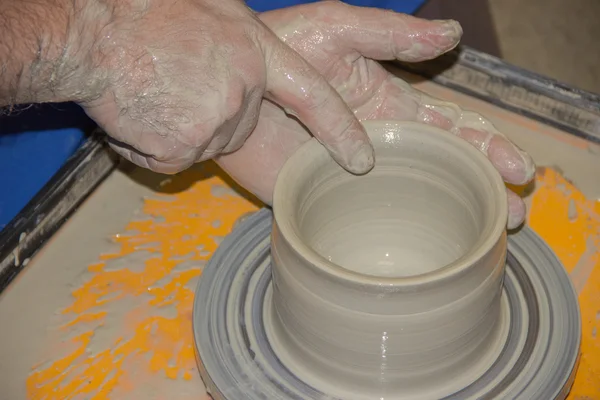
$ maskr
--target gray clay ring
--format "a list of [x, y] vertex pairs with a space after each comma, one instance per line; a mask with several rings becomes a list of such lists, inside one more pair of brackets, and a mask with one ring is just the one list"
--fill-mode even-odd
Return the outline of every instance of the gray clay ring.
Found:
[[[199, 369], [208, 390], [215, 400], [290, 400], [337, 400], [309, 386], [292, 374], [280, 361], [269, 342], [265, 321], [269, 321], [271, 309], [270, 236], [272, 225], [272, 213], [264, 208], [241, 223], [223, 242], [205, 268], [196, 291], [193, 313], [193, 324]], [[580, 314], [576, 294], [561, 263], [544, 242], [530, 228], [525, 228], [510, 237], [503, 300], [509, 316], [506, 320], [508, 335], [503, 349], [493, 365], [478, 379], [465, 388], [445, 399], [504, 399], [537, 400], [565, 399], [572, 384], [579, 355], [581, 335]]]

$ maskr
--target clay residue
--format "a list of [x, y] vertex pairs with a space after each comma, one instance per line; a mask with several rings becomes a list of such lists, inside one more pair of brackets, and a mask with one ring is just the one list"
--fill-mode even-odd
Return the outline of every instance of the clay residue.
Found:
[[206, 250], [204, 245], [199, 245], [197, 249], [198, 253], [201, 257], [209, 257], [211, 254], [211, 252]]
[[577, 293], [581, 293], [585, 286], [595, 266], [600, 259], [598, 247], [595, 244], [594, 237], [588, 237], [586, 244], [587, 247], [572, 271], [570, 277]]
[[204, 260], [189, 260], [179, 263], [171, 272], [172, 274], [192, 270], [202, 270], [207, 262]]
[[198, 285], [198, 284], [200, 277], [201, 276], [196, 276], [188, 281], [185, 285], [186, 288], [192, 291], [195, 291]]
[[256, 212], [252, 211], [244, 214], [237, 219], [234, 224], [232, 230], [235, 229], [242, 223], [255, 213]]
[[146, 242], [135, 246], [136, 251], [137, 250], [146, 250], [150, 252], [154, 252], [158, 250], [160, 247], [160, 243], [156, 242]]
[[159, 187], [163, 187], [171, 183], [172, 181], [172, 179], [170, 178], [168, 178], [163, 180], [159, 183]]
[[572, 199], [569, 200], [568, 211], [568, 217], [570, 221], [574, 221], [577, 219], [578, 215], [577, 208], [574, 200]]
[[218, 245], [220, 245], [225, 238], [225, 236], [219, 235], [215, 235], [211, 236], [214, 242]]
[[210, 191], [211, 195], [217, 198], [221, 198], [227, 196], [234, 196], [239, 197], [239, 195], [235, 190], [228, 186], [220, 184], [214, 184], [213, 186], [212, 184]]
[[165, 221], [164, 217], [160, 216], [156, 216], [140, 215], [138, 214], [135, 219], [131, 220], [137, 222], [144, 222], [148, 221], [157, 224], [161, 224], [165, 223]]
[[13, 251], [14, 263], [17, 267], [21, 265], [20, 252], [21, 245], [22, 243], [25, 239], [27, 235], [27, 233], [22, 231], [19, 237], [19, 241], [18, 244]]
[[[161, 258], [160, 254], [155, 254], [143, 249], [118, 257], [112, 258], [105, 263], [104, 270], [108, 272], [118, 271], [126, 269], [134, 273], [142, 273], [146, 267], [146, 261], [150, 259], [159, 259]], [[134, 248], [139, 249], [139, 245]]]
[[[1, 369], [5, 378], [0, 383], [7, 398], [130, 398], [150, 399], [155, 398], [206, 399], [196, 367], [191, 315], [195, 289], [205, 263], [238, 217], [256, 207], [241, 196], [216, 197], [210, 194], [212, 186], [227, 185], [216, 175], [211, 178], [192, 170], [173, 177], [170, 184], [187, 190], [169, 195], [157, 196], [136, 184], [131, 185], [139, 192], [130, 193], [122, 186], [129, 187], [129, 182], [108, 180], [105, 184], [116, 185], [101, 204], [95, 201], [96, 193], [81, 207], [69, 223], [83, 220], [78, 229], [64, 233], [64, 228], [53, 240], [52, 247], [59, 250], [53, 259], [39, 258], [29, 266], [52, 277], [69, 273], [60, 289], [64, 292], [63, 301], [51, 311], [37, 312], [34, 302], [25, 301], [35, 289], [37, 302], [41, 299], [40, 292], [59, 285], [48, 285], [39, 290], [39, 284], [21, 288], [21, 313], [28, 316], [17, 322], [21, 325], [27, 321], [43, 321], [44, 331], [20, 328], [23, 332], [32, 332], [26, 340], [14, 344], [15, 351], [1, 353], [6, 361], [12, 357], [27, 366], [16, 373], [11, 369]], [[107, 215], [116, 220], [97, 218], [114, 198], [120, 199]], [[85, 261], [71, 262], [70, 254], [86, 254]], [[112, 227], [100, 235], [94, 232], [106, 225]], [[38, 343], [45, 351], [33, 350]], [[136, 213], [142, 197], [144, 202]], [[27, 394], [23, 384], [27, 380]], [[19, 382], [7, 386], [5, 382]], [[123, 207], [123, 213], [114, 212]]]
[[175, 260], [180, 260], [184, 261], [192, 259], [196, 256], [196, 252], [195, 251], [191, 251], [191, 252], [181, 256], [173, 256], [172, 259]]

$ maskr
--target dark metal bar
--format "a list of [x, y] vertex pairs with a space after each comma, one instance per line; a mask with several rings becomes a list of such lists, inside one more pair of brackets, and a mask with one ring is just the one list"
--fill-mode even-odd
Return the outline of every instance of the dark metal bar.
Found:
[[554, 127], [574, 135], [596, 143], [600, 143], [600, 95], [588, 92], [565, 85], [557, 81], [509, 64], [493, 56], [468, 48], [463, 47], [431, 61], [413, 64], [403, 63], [394, 63], [405, 70], [431, 79], [436, 83]]
[[118, 159], [108, 150], [104, 140], [104, 133], [96, 131], [28, 204], [0, 233], [0, 293], [6, 288], [36, 253], [51, 237], [94, 189], [115, 167]]

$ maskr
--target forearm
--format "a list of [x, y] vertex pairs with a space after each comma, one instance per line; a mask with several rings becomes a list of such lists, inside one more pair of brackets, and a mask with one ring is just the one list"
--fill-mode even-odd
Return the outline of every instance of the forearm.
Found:
[[92, 65], [88, 55], [99, 26], [94, 19], [102, 21], [101, 15], [90, 9], [91, 0], [0, 0], [0, 107], [31, 103], [74, 101], [85, 100], [86, 95], [90, 95], [88, 88], [95, 85], [86, 75]]
[[0, 76], [0, 106], [20, 104], [30, 102], [43, 102], [54, 101], [53, 97], [60, 94], [53, 94], [57, 89], [58, 76], [63, 60], [64, 49], [67, 43], [67, 32], [73, 3], [69, 0], [44, 0], [40, 1], [20, 0], [0, 0], [0, 57], [1, 63]]

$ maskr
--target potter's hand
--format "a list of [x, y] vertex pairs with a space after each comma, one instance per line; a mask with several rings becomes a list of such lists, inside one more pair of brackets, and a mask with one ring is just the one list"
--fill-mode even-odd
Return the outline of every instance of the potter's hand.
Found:
[[342, 166], [353, 172], [364, 173], [373, 167], [372, 149], [363, 128], [339, 95], [318, 72], [267, 28], [243, 2], [236, 0], [159, 0], [151, 2], [142, 1], [144, 8], [133, 14], [128, 10], [116, 16], [110, 27], [110, 41], [105, 44], [113, 50], [109, 84], [100, 98], [87, 104], [86, 110], [120, 143], [113, 145], [119, 153], [138, 164], [161, 172], [172, 173], [187, 168], [193, 163], [239, 149], [256, 125], [263, 95], [299, 118], [325, 146]]
[[[281, 38], [304, 57], [327, 78], [361, 120], [386, 119], [417, 121], [437, 126], [463, 138], [486, 154], [506, 182], [519, 185], [531, 181], [535, 169], [531, 158], [517, 148], [480, 115], [462, 110], [455, 105], [435, 99], [413, 88], [404, 81], [389, 73], [373, 59], [388, 60], [420, 61], [434, 58], [456, 46], [463, 31], [456, 22], [428, 21], [387, 11], [349, 6], [339, 2], [321, 2], [262, 14], [260, 18]], [[270, 204], [276, 174], [289, 156], [310, 137], [301, 125], [289, 118], [274, 104], [265, 102], [261, 109], [261, 116], [256, 130], [243, 147], [237, 152], [218, 159], [219, 164], [244, 186]], [[525, 203], [514, 193], [509, 191], [509, 228], [517, 227], [523, 220], [525, 215]]]
[[[285, 44], [240, 0], [41, 0], [34, 2], [16, 0], [2, 3], [0, 18], [0, 37], [7, 38], [8, 48], [0, 43], [0, 58], [8, 60], [0, 76], [0, 106], [27, 102], [76, 101], [112, 138], [112, 145], [117, 152], [139, 165], [167, 173], [178, 172], [196, 162], [239, 149], [256, 125], [262, 98], [266, 97], [297, 117], [319, 139], [342, 166], [353, 172], [364, 173], [373, 167], [373, 152], [364, 129], [340, 96], [314, 68]], [[48, 21], [36, 23], [37, 14], [45, 15]], [[11, 56], [27, 55], [11, 63]]]

